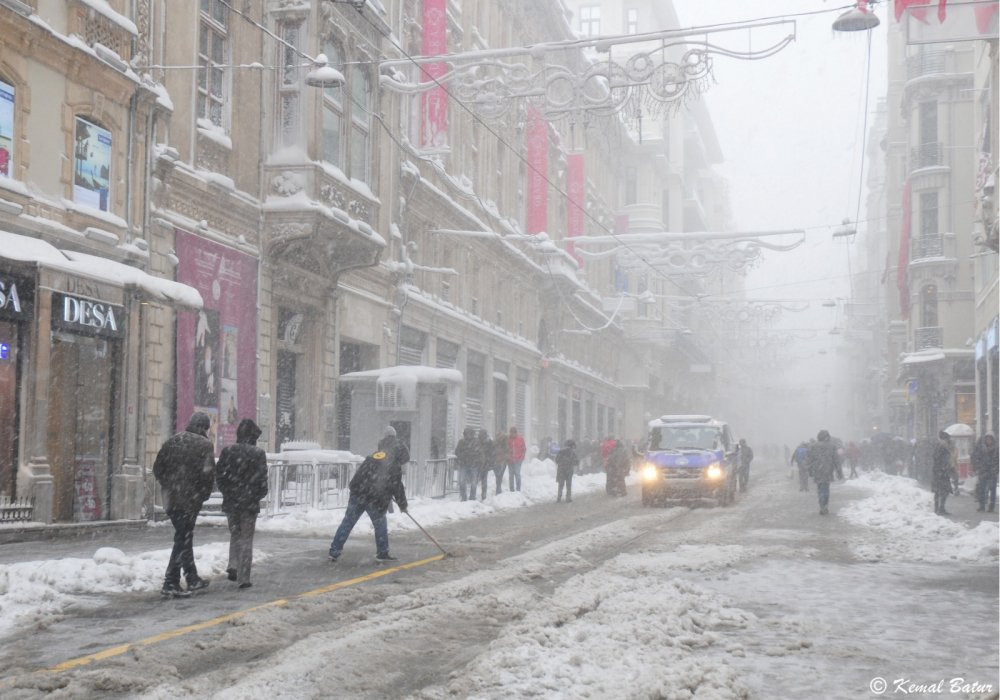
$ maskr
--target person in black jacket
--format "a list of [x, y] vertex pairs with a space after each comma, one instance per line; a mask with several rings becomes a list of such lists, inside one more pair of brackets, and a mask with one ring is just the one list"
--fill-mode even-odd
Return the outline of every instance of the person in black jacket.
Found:
[[362, 513], [367, 513], [373, 524], [376, 544], [376, 562], [384, 562], [397, 560], [389, 552], [389, 546], [386, 513], [392, 500], [396, 500], [401, 512], [406, 513], [408, 508], [402, 477], [401, 465], [394, 456], [382, 451], [378, 451], [365, 459], [356, 471], [349, 484], [350, 495], [343, 519], [330, 545], [329, 554], [330, 561], [337, 561], [350, 534]]
[[243, 419], [237, 427], [236, 443], [223, 449], [216, 466], [216, 481], [223, 496], [222, 510], [226, 514], [230, 533], [229, 559], [227, 569], [228, 580], [236, 581], [241, 589], [249, 588], [254, 533], [261, 500], [268, 493], [268, 469], [265, 451], [255, 445], [262, 431], [252, 419]]
[[830, 484], [834, 478], [843, 480], [841, 461], [836, 446], [832, 443], [828, 430], [822, 430], [818, 433], [816, 441], [811, 447], [807, 457], [808, 469], [809, 474], [816, 484], [821, 516], [829, 513], [828, 507], [830, 491]]
[[[211, 424], [209, 416], [201, 411], [192, 415], [186, 430], [169, 437], [158, 452], [153, 469], [154, 476], [163, 489], [166, 502], [166, 512], [174, 527], [174, 541], [161, 593], [166, 596], [182, 597], [207, 586], [208, 581], [199, 577], [193, 556], [193, 536], [196, 520], [202, 505], [211, 493], [214, 481], [214, 445], [207, 436]], [[187, 590], [180, 588], [180, 578], [182, 571], [187, 583]]]
[[950, 436], [946, 431], [941, 431], [933, 453], [932, 470], [932, 479], [931, 488], [934, 495], [934, 513], [941, 515], [949, 515], [945, 508], [947, 497], [952, 491], [952, 483], [955, 476], [955, 469]]
[[463, 436], [458, 442], [454, 450], [457, 466], [460, 497], [462, 501], [475, 500], [476, 486], [478, 474], [478, 465], [480, 460], [479, 443], [475, 435], [475, 430], [470, 427], [465, 427]]
[[565, 484], [566, 498], [567, 503], [572, 501], [571, 495], [573, 474], [580, 462], [575, 450], [576, 445], [573, 440], [566, 440], [565, 445], [560, 449], [555, 458], [557, 469], [556, 477], [558, 485], [557, 503], [562, 500], [563, 489]]

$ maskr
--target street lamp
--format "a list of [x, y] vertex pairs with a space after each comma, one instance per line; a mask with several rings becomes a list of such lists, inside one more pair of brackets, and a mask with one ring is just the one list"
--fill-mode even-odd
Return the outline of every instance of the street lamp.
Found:
[[344, 75], [339, 71], [333, 67], [329, 66], [327, 56], [321, 52], [313, 61], [313, 68], [307, 74], [305, 78], [306, 85], [319, 88], [335, 88], [343, 86], [345, 83]]
[[832, 26], [834, 31], [865, 31], [873, 29], [880, 24], [878, 17], [868, 9], [868, 0], [858, 0], [856, 6], [846, 11], [835, 20]]

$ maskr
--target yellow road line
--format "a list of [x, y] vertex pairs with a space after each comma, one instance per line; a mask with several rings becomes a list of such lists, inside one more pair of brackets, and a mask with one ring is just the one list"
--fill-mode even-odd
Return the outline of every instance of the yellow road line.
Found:
[[46, 672], [61, 672], [124, 654], [135, 647], [145, 647], [194, 632], [210, 628], [239, 618], [251, 612], [273, 607], [284, 607], [294, 600], [311, 598], [382, 577], [397, 572], [423, 566], [443, 559], [445, 555], [439, 554], [434, 556], [370, 573], [360, 577], [335, 583], [286, 598], [279, 599], [197, 623], [165, 632], [133, 642], [111, 647], [102, 651], [72, 659], [42, 670]]

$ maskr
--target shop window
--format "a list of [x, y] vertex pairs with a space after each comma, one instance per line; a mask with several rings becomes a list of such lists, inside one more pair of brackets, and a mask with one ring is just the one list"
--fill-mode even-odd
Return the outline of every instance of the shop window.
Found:
[[82, 117], [77, 117], [75, 121], [75, 144], [73, 201], [103, 211], [109, 211], [110, 201], [111, 162], [113, 141], [111, 132], [97, 124]]
[[224, 126], [225, 107], [226, 103], [225, 68], [227, 63], [228, 43], [228, 4], [222, 0], [200, 0], [199, 46], [198, 53], [197, 117], [206, 120], [219, 127]]
[[15, 87], [0, 78], [0, 177], [12, 177], [13, 169], [14, 147], [15, 97]]
[[18, 327], [15, 323], [0, 321], [0, 496], [14, 497], [15, 493], [16, 476], [17, 430], [18, 369], [17, 365]]

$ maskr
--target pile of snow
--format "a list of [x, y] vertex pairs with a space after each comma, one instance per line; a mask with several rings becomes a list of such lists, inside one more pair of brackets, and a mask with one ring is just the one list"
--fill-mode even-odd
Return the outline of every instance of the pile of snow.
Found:
[[[0, 566], [0, 637], [17, 629], [35, 625], [45, 626], [72, 606], [96, 607], [104, 603], [103, 595], [122, 592], [155, 593], [162, 586], [165, 567], [169, 559], [170, 549], [145, 552], [131, 556], [114, 547], [101, 547], [89, 558], [66, 558], [30, 561]], [[224, 572], [228, 561], [228, 543], [213, 543], [193, 548], [200, 574], [206, 578]], [[264, 553], [255, 551], [254, 560], [266, 559]]]
[[867, 498], [852, 501], [839, 510], [838, 514], [851, 522], [876, 529], [886, 535], [875, 540], [854, 545], [855, 552], [863, 558], [937, 562], [954, 560], [972, 562], [997, 562], [999, 550], [998, 541], [1000, 534], [997, 522], [985, 521], [970, 529], [963, 524], [935, 514], [932, 507], [932, 495], [909, 478], [876, 472], [863, 473], [858, 479], [847, 482], [848, 486], [859, 487], [871, 493]]

